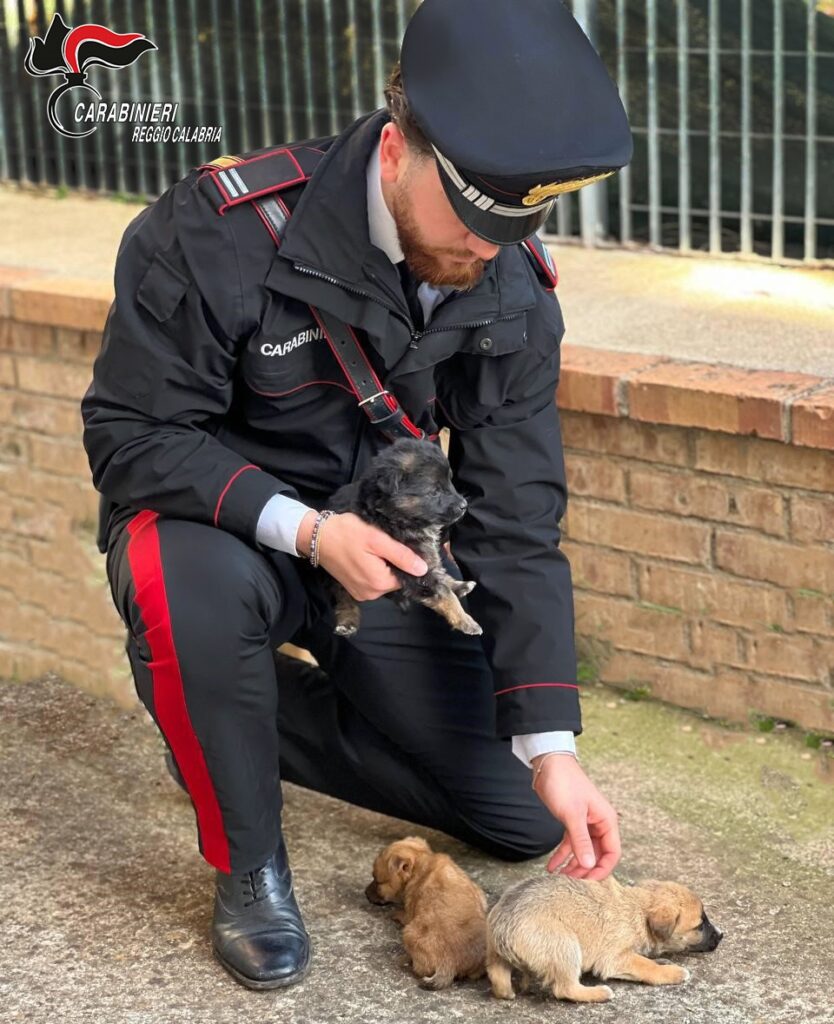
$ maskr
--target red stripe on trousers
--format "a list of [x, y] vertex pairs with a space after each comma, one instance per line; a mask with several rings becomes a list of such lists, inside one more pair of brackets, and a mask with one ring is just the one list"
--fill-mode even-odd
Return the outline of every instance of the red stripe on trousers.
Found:
[[131, 537], [126, 551], [135, 588], [135, 601], [141, 613], [151, 654], [150, 670], [152, 674], [155, 713], [162, 732], [171, 747], [195, 808], [203, 853], [206, 860], [216, 868], [227, 873], [231, 870], [228, 843], [218, 802], [201, 747], [192, 726], [185, 701], [181, 672], [175, 649], [167, 597], [162, 569], [159, 536], [156, 524], [159, 514], [145, 509], [127, 524]]

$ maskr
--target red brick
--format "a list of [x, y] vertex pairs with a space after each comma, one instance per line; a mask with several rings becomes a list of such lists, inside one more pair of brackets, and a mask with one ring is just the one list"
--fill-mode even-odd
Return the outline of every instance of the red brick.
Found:
[[570, 562], [573, 583], [575, 587], [598, 591], [609, 594], [629, 597], [634, 596], [634, 586], [631, 576], [631, 559], [626, 555], [604, 550], [589, 545], [574, 544], [566, 540], [561, 545]]
[[11, 679], [24, 683], [40, 678], [48, 672], [59, 670], [60, 659], [57, 653], [38, 650], [29, 645], [0, 641], [0, 677]]
[[584, 495], [621, 503], [626, 501], [625, 472], [623, 467], [613, 462], [610, 458], [590, 456], [573, 452], [566, 460], [567, 481], [569, 494]]
[[11, 289], [12, 316], [15, 320], [84, 330], [99, 330], [103, 327], [113, 296], [113, 284], [83, 279], [50, 278], [37, 281], [22, 282]]
[[718, 530], [715, 539], [715, 560], [718, 567], [748, 579], [766, 580], [782, 587], [834, 592], [834, 551], [807, 548], [754, 535]]
[[0, 352], [0, 387], [9, 388], [13, 388], [17, 386], [16, 370], [14, 358], [9, 354], [4, 352]]
[[80, 400], [89, 386], [91, 379], [90, 366], [61, 361], [41, 359], [27, 356], [17, 356], [18, 384], [19, 390]]
[[827, 636], [834, 636], [834, 598], [821, 594], [805, 593], [797, 591], [793, 593], [794, 616], [794, 626], [797, 631]]
[[557, 403], [560, 409], [614, 416], [619, 415], [620, 393], [624, 386], [622, 382], [632, 373], [663, 361], [659, 357], [605, 350], [568, 344], [561, 347], [560, 381], [557, 391]]
[[78, 402], [73, 400], [58, 399], [4, 390], [0, 392], [0, 424], [10, 424], [22, 429], [58, 436], [80, 438], [83, 426]]
[[87, 480], [90, 476], [90, 468], [86, 453], [80, 441], [73, 444], [40, 436], [32, 435], [29, 439], [31, 454], [31, 463], [34, 468], [49, 471], [64, 476], [74, 476]]
[[87, 580], [91, 577], [98, 579], [104, 568], [104, 556], [99, 554], [92, 543], [85, 548], [71, 533], [47, 542], [33, 539], [30, 543], [30, 555], [32, 564], [37, 567], [53, 571], [70, 579]]
[[5, 465], [16, 467], [26, 464], [30, 458], [30, 438], [22, 431], [0, 425], [0, 466]]
[[710, 675], [667, 661], [661, 661], [624, 651], [616, 651], [600, 668], [600, 681], [628, 689], [648, 687], [653, 697], [688, 707], [704, 707], [714, 681]]
[[618, 650], [601, 668], [600, 677], [603, 682], [629, 689], [647, 686], [654, 698], [740, 722], [747, 722], [752, 711], [792, 722], [803, 728], [834, 733], [834, 703], [830, 692], [818, 687], [811, 687], [773, 677], [759, 677], [730, 669], [722, 669], [715, 676]]
[[822, 649], [813, 638], [805, 635], [758, 632], [748, 638], [748, 667], [761, 674], [778, 676], [797, 679], [806, 682], [827, 682], [829, 665], [822, 662]]
[[791, 407], [791, 427], [793, 444], [834, 450], [834, 383], [828, 387], [817, 391], [813, 395], [797, 400]]
[[45, 276], [43, 271], [27, 268], [7, 266], [0, 266], [0, 318], [8, 318], [11, 314], [11, 291], [14, 286], [24, 281], [30, 281]]
[[89, 357], [83, 346], [84, 332], [77, 329], [61, 327], [55, 327], [55, 333], [56, 351], [59, 358], [82, 362], [89, 366]]
[[106, 583], [88, 583], [74, 579], [68, 579], [52, 572], [31, 566], [22, 559], [7, 555], [0, 555], [0, 567], [5, 584], [18, 600], [38, 608], [56, 619], [66, 619], [83, 625], [96, 635], [110, 637], [118, 635], [120, 619], [114, 606]]
[[784, 403], [820, 383], [820, 378], [804, 374], [751, 370], [733, 366], [669, 361], [636, 373], [627, 385], [628, 414], [631, 418], [648, 422], [700, 428], [737, 434], [750, 434], [786, 441], [784, 425]]
[[704, 564], [708, 563], [711, 527], [702, 524], [685, 522], [667, 517], [590, 504], [581, 499], [574, 499], [569, 505], [566, 517], [567, 528], [566, 534], [572, 541], [591, 543], [622, 550], [683, 562]]
[[735, 629], [702, 619], [698, 619], [690, 623], [690, 631], [692, 648], [690, 656], [685, 659], [694, 667], [711, 670], [720, 665], [727, 665], [746, 668], [748, 661], [746, 645]]
[[55, 352], [55, 330], [52, 326], [17, 322], [12, 321], [5, 337], [5, 345], [11, 351], [25, 355], [46, 356], [52, 356]]
[[11, 522], [8, 528], [11, 533], [47, 540], [51, 540], [62, 531], [66, 521], [66, 513], [57, 506], [40, 503], [17, 497], [4, 499], [11, 505]]
[[37, 471], [25, 466], [16, 468], [0, 465], [0, 492], [6, 495], [13, 495], [60, 508], [65, 522], [70, 524], [84, 521], [95, 522], [98, 514], [98, 496], [91, 483]]
[[792, 487], [830, 492], [834, 478], [834, 453], [797, 447], [776, 442], [741, 438], [706, 432], [695, 435], [695, 469], [752, 479], [759, 483], [770, 483], [784, 488]]
[[683, 618], [677, 614], [645, 608], [631, 602], [580, 592], [575, 593], [576, 627], [577, 633], [608, 642], [616, 648], [683, 660], [690, 653]]
[[611, 456], [622, 456], [649, 461], [681, 466], [690, 464], [690, 432], [682, 429], [667, 427], [658, 428], [624, 419], [570, 412], [566, 412], [561, 415], [563, 439], [566, 448], [586, 450], [596, 454], [604, 452]]
[[[819, 499], [806, 497], [795, 493], [790, 499], [791, 536], [797, 541], [815, 543], [831, 543], [834, 539], [834, 494]], [[834, 481], [832, 481], [832, 489], [834, 492]]]
[[791, 621], [787, 595], [784, 591], [761, 583], [742, 583], [718, 572], [701, 572], [653, 563], [640, 563], [638, 567], [639, 595], [642, 600], [678, 608], [686, 613], [710, 618], [718, 623], [747, 627], [776, 625], [784, 629], [790, 628]]
[[742, 486], [732, 481], [725, 483], [687, 473], [658, 471], [634, 467], [629, 472], [629, 487], [630, 505], [686, 516], [709, 519], [751, 527], [776, 535], [784, 535], [784, 513], [782, 496], [770, 490]]

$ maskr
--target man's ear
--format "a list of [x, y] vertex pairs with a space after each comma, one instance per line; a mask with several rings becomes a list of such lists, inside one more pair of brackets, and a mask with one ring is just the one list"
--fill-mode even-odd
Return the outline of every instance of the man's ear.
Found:
[[380, 172], [382, 181], [389, 184], [393, 184], [397, 182], [405, 171], [408, 159], [407, 143], [399, 127], [392, 121], [384, 124], [380, 138]]

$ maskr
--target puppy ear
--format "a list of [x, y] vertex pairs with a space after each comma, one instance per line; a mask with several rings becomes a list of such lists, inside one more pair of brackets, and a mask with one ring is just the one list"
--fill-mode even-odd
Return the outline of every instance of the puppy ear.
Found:
[[391, 865], [393, 872], [399, 875], [404, 882], [411, 877], [413, 871], [415, 859], [412, 854], [405, 854], [403, 855], [396, 855], [392, 858]]
[[649, 905], [646, 917], [648, 926], [652, 933], [660, 940], [668, 940], [674, 932], [679, 922], [681, 911], [680, 907], [669, 894], [659, 890]]

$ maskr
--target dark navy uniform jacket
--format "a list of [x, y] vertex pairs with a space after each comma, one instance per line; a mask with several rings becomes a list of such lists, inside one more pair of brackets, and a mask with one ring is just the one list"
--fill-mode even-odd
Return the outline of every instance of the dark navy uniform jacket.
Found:
[[494, 673], [498, 735], [505, 736], [554, 730], [581, 732], [574, 643], [573, 599], [569, 565], [558, 545], [567, 496], [556, 396], [563, 328], [559, 305], [521, 244], [503, 247], [472, 291], [452, 294], [437, 308], [427, 330], [420, 334], [411, 320], [396, 267], [368, 240], [366, 166], [388, 114], [377, 110], [335, 137], [290, 145], [323, 153], [310, 179], [280, 194], [293, 212], [279, 249], [249, 201], [218, 212], [198, 183], [204, 171], [195, 169], [136, 217], [125, 232], [116, 263], [114, 296], [90, 388], [83, 399], [84, 441], [96, 487], [106, 499], [99, 546], [140, 509], [215, 525], [260, 548], [254, 533], [262, 508], [274, 494], [285, 494], [322, 509], [333, 490], [355, 477], [387, 441], [367, 420], [310, 312], [309, 302], [353, 325], [378, 375], [414, 422], [430, 434], [450, 427], [449, 455], [457, 487], [469, 498], [469, 513], [451, 530], [451, 549], [464, 575], [479, 584], [466, 601], [484, 630], [483, 644]]

